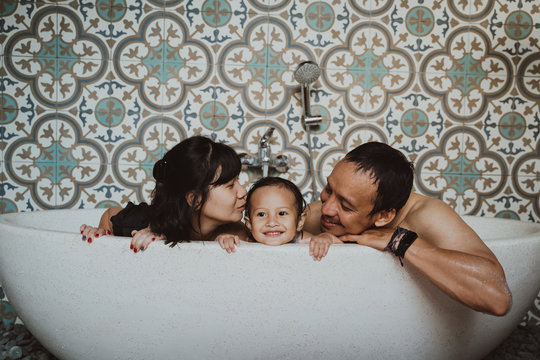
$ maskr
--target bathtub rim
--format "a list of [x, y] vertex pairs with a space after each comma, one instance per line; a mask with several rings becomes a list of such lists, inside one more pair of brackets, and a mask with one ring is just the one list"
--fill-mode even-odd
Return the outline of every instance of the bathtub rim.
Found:
[[[479, 230], [475, 228], [475, 221], [480, 221], [488, 223], [484, 225], [496, 224], [500, 226], [516, 226], [520, 225], [521, 232], [517, 234], [516, 233], [484, 237], [479, 234], [480, 238], [486, 243], [512, 241], [517, 237], [521, 240], [530, 239], [535, 240], [537, 237], [540, 241], [540, 223], [526, 221], [514, 219], [500, 218], [469, 215], [460, 215], [467, 225], [471, 227], [478, 234]], [[106, 208], [91, 208], [87, 209], [53, 209], [1, 214], [0, 215], [0, 226], [5, 226], [20, 229], [23, 231], [39, 231], [40, 233], [55, 234], [71, 234], [78, 233], [79, 229], [53, 229], [40, 227], [30, 224], [17, 222], [20, 218], [36, 216], [39, 213], [47, 213], [48, 216], [54, 213], [69, 213], [73, 212], [93, 214], [99, 213], [106, 210]], [[214, 241], [207, 241], [184, 239], [184, 242], [177, 244], [180, 245], [202, 243], [202, 244], [211, 243]], [[253, 246], [254, 245], [263, 245], [270, 248], [277, 247], [251, 242], [243, 242], [243, 245]], [[126, 236], [110, 235], [104, 235], [113, 238], [118, 238], [125, 239], [130, 237]], [[284, 245], [291, 246], [297, 245], [301, 246], [305, 244], [284, 244], [276, 248], [280, 248]], [[334, 246], [339, 245], [356, 245], [354, 244], [334, 244]]]

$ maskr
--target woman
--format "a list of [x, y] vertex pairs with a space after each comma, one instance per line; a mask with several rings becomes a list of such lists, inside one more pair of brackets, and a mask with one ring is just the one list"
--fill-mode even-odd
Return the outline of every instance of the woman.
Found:
[[245, 240], [246, 232], [241, 221], [245, 203], [246, 190], [238, 181], [241, 165], [238, 155], [231, 147], [201, 136], [194, 136], [179, 143], [169, 151], [154, 165], [153, 174], [156, 184], [150, 205], [143, 203], [136, 205], [130, 202], [125, 208], [117, 207], [110, 208], [102, 215], [98, 228], [83, 224], [80, 228], [83, 240], [90, 242], [95, 238], [107, 234], [122, 236], [132, 236], [131, 247], [135, 252], [145, 249], [151, 241], [163, 240], [172, 246], [185, 240], [215, 240], [216, 236], [223, 232], [237, 234]]

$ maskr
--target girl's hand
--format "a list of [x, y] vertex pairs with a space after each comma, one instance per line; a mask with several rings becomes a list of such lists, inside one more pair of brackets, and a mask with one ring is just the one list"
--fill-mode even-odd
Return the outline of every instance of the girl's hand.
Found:
[[80, 227], [80, 231], [82, 238], [83, 241], [87, 241], [88, 243], [92, 243], [93, 239], [98, 237], [101, 236], [107, 235], [111, 235], [111, 231], [100, 228], [94, 227], [84, 224], [83, 223]]
[[325, 233], [319, 234], [321, 235], [312, 236], [311, 240], [309, 243], [309, 253], [313, 258], [314, 260], [319, 261], [327, 254], [330, 246], [334, 241], [335, 236]]
[[164, 237], [156, 235], [151, 231], [149, 227], [139, 230], [133, 230], [131, 233], [132, 237], [130, 247], [136, 254], [139, 251], [144, 251], [149, 245], [151, 243], [157, 240], [163, 240]]
[[235, 246], [239, 246], [240, 245], [240, 241], [239, 236], [235, 235], [227, 234], [221, 234], [216, 237], [216, 241], [220, 244], [221, 248], [228, 252], [229, 253], [235, 252]]

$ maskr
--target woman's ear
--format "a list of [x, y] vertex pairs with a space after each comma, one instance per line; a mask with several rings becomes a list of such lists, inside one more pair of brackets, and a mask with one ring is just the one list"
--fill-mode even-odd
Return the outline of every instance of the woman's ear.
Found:
[[390, 209], [392, 210], [382, 210], [378, 212], [374, 215], [374, 225], [377, 227], [381, 227], [386, 225], [390, 223], [394, 219], [396, 215], [396, 210], [394, 209]]
[[185, 196], [186, 201], [190, 207], [194, 207], [197, 210], [199, 210], [200, 202], [200, 196], [197, 200], [194, 193], [194, 191], [189, 191]]
[[297, 231], [298, 231], [302, 230], [307, 216], [307, 214], [305, 210], [300, 216], [298, 220], [297, 227]]
[[193, 206], [194, 194], [192, 190], [185, 195], [185, 199], [189, 206]]

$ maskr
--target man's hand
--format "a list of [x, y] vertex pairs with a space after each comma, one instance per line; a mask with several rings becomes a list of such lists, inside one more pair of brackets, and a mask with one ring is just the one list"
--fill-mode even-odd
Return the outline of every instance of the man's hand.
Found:
[[359, 244], [371, 247], [379, 250], [384, 251], [390, 240], [395, 229], [383, 228], [376, 228], [374, 229], [369, 229], [358, 235], [344, 235], [339, 237], [340, 240], [344, 242], [355, 242]]

